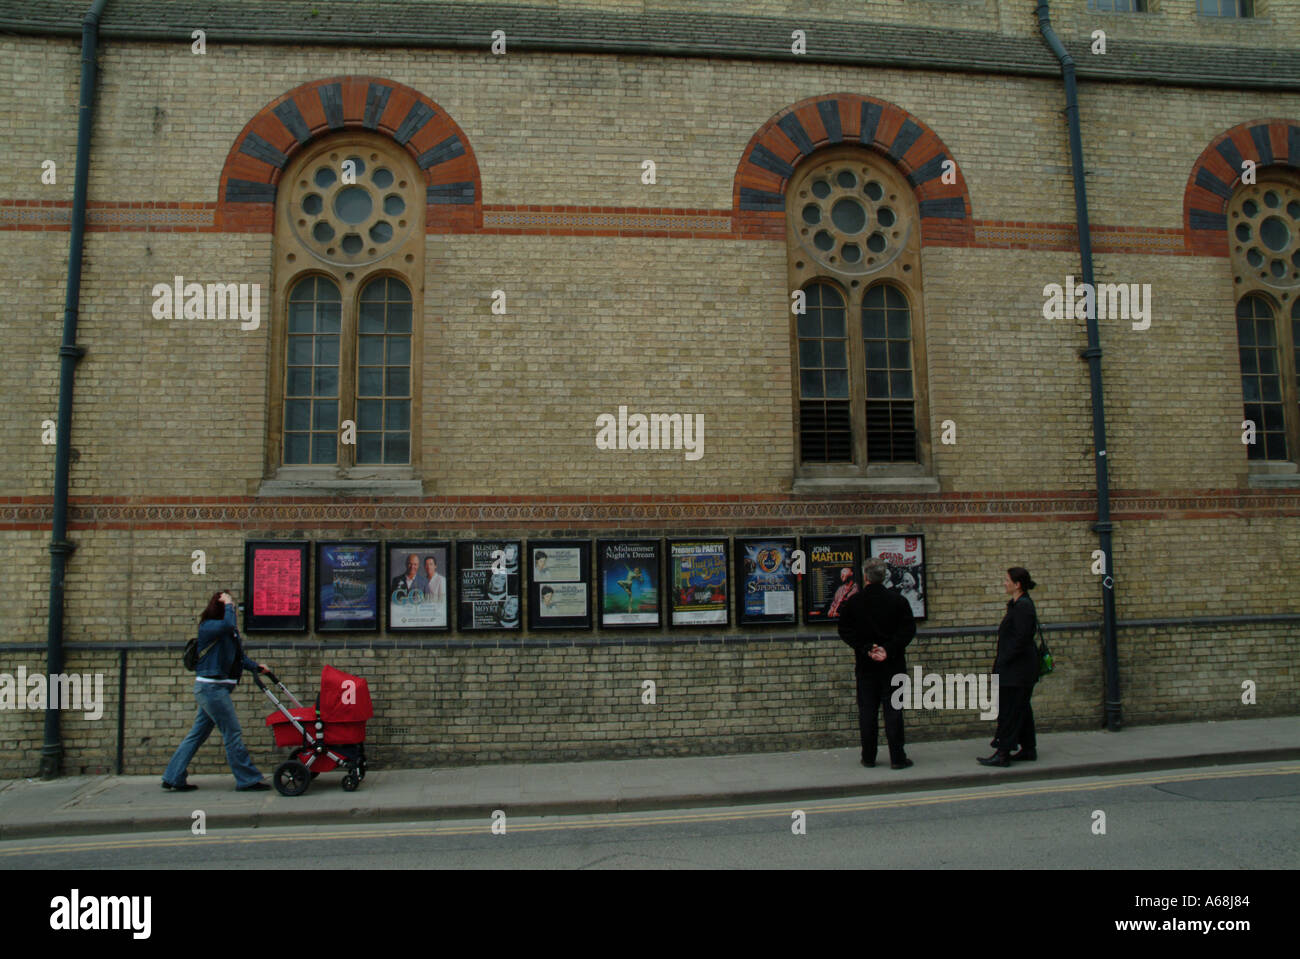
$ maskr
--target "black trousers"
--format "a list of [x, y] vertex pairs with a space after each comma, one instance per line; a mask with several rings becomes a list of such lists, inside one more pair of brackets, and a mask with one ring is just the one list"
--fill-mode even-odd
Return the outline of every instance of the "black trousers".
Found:
[[891, 685], [892, 672], [884, 670], [864, 669], [858, 666], [855, 670], [857, 685], [857, 699], [859, 715], [862, 760], [875, 762], [878, 742], [877, 714], [883, 707], [885, 732], [892, 764], [900, 763], [905, 759], [902, 711], [893, 707], [890, 701], [894, 689]]
[[1031, 702], [1033, 686], [999, 686], [999, 708], [995, 738], [992, 744], [997, 751], [1010, 753], [1018, 747], [1031, 752], [1036, 751], [1036, 737]]

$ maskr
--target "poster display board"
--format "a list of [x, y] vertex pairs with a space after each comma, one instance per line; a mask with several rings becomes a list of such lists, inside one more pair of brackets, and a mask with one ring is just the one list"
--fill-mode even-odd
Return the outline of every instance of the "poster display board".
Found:
[[883, 558], [889, 567], [890, 579], [885, 584], [908, 600], [916, 620], [924, 620], [927, 616], [927, 601], [924, 538], [923, 534], [898, 536], [869, 536], [868, 552], [870, 556]]
[[267, 631], [307, 632], [307, 623], [309, 544], [305, 542], [265, 541], [246, 541], [244, 563], [244, 613], [242, 627], [245, 632]]
[[797, 580], [791, 568], [795, 542], [793, 538], [740, 538], [736, 540], [736, 588], [738, 621], [742, 624], [795, 623]]
[[411, 541], [385, 544], [386, 569], [384, 579], [386, 586], [387, 626], [390, 631], [444, 631], [450, 628], [449, 613], [452, 578], [450, 542], [445, 541]]
[[316, 543], [316, 598], [315, 627], [317, 631], [377, 631], [379, 626], [379, 544], [375, 542], [326, 542]]
[[843, 602], [861, 589], [862, 545], [859, 536], [801, 537], [800, 546], [805, 553], [807, 570], [803, 578], [803, 621], [807, 624], [836, 621]]
[[670, 626], [723, 625], [729, 624], [728, 542], [723, 539], [669, 540], [668, 549], [669, 581], [671, 612]]
[[601, 627], [656, 627], [661, 625], [661, 544], [659, 540], [598, 540], [596, 550], [599, 617]]
[[529, 593], [529, 629], [565, 628], [590, 629], [592, 624], [590, 601], [591, 587], [591, 541], [563, 540], [530, 541], [528, 545]]
[[520, 571], [521, 543], [517, 540], [471, 540], [458, 542], [456, 547], [457, 559], [456, 579], [457, 585], [458, 629], [462, 631], [505, 630], [521, 630], [520, 602], [521, 592], [521, 575]]

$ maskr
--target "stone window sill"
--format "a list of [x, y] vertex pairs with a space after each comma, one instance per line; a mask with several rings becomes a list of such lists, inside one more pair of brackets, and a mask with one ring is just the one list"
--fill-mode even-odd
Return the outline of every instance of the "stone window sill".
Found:
[[339, 497], [419, 497], [424, 495], [423, 482], [410, 467], [364, 467], [342, 470], [333, 467], [321, 468], [282, 468], [262, 482], [256, 495], [262, 497], [306, 496]]
[[1295, 463], [1286, 462], [1264, 463], [1251, 463], [1248, 482], [1249, 488], [1257, 489], [1300, 488], [1300, 470]]
[[833, 477], [795, 477], [791, 492], [798, 494], [854, 493], [940, 493], [940, 485], [937, 477], [924, 473], [919, 466], [881, 466], [868, 467], [866, 475]]

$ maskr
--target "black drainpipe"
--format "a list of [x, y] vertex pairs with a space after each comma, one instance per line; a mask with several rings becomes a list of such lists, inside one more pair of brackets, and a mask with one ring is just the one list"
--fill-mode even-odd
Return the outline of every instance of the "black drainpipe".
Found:
[[[68, 557], [76, 546], [66, 538], [69, 460], [73, 394], [76, 363], [86, 352], [76, 344], [80, 291], [90, 144], [96, 76], [96, 60], [99, 18], [109, 0], [95, 0], [82, 23], [81, 72], [76, 163], [62, 344], [60, 348], [60, 386], [57, 426], [51, 545], [51, 566], [47, 642], [47, 677], [63, 673], [64, 575]], [[51, 706], [46, 711], [40, 765], [40, 778], [51, 779], [61, 774], [62, 748], [59, 711]]]
[[[1092, 527], [1098, 534], [1106, 572], [1102, 582], [1103, 620], [1103, 657], [1105, 677], [1105, 726], [1114, 732], [1122, 728], [1122, 718], [1119, 681], [1115, 600], [1115, 569], [1113, 563], [1107, 452], [1099, 334], [1095, 309], [1088, 311], [1087, 322], [1088, 347], [1080, 354], [1089, 361], [1098, 507], [1098, 520]], [[1074, 62], [1051, 26], [1048, 0], [1037, 0], [1037, 14], [1042, 35], [1061, 64], [1065, 87], [1072, 170], [1076, 202], [1076, 216], [1081, 253], [1083, 283], [1094, 284], [1094, 276]]]

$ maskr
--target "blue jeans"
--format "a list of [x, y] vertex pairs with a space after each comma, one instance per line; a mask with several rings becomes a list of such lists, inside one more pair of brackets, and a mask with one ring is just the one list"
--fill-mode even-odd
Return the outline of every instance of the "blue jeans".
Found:
[[262, 780], [263, 776], [253, 764], [242, 738], [242, 731], [231, 698], [232, 687], [224, 684], [196, 682], [194, 692], [198, 710], [193, 726], [174, 754], [163, 774], [163, 780], [173, 786], [186, 785], [188, 763], [216, 726], [220, 731], [224, 742], [228, 763], [236, 779], [237, 788], [244, 788]]

